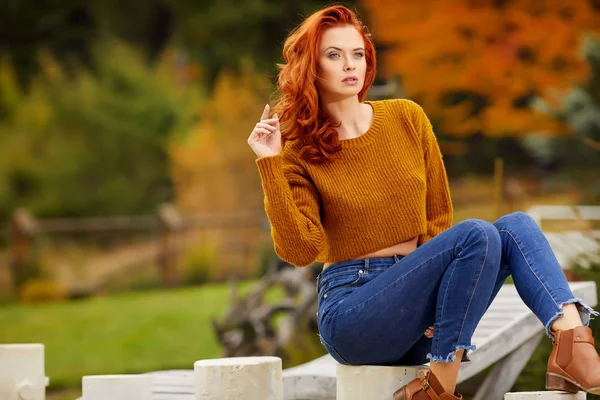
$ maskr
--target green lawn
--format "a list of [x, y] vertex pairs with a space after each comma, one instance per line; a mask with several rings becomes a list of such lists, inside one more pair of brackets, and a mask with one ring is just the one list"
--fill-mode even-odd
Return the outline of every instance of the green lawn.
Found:
[[[227, 305], [229, 290], [226, 284], [210, 285], [169, 290], [137, 292], [93, 298], [85, 300], [59, 303], [4, 306], [0, 311], [0, 343], [44, 343], [46, 375], [50, 377], [51, 388], [65, 387], [80, 388], [82, 376], [96, 374], [135, 373], [174, 368], [192, 369], [196, 360], [222, 356], [210, 322], [212, 318], [220, 315]], [[269, 292], [269, 298], [279, 297], [278, 292]], [[245, 282], [240, 289], [248, 289], [251, 282]]]

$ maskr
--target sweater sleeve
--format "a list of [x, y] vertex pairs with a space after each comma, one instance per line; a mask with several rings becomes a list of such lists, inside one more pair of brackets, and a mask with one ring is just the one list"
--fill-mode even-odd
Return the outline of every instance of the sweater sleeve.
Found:
[[427, 232], [419, 236], [418, 247], [451, 226], [453, 218], [453, 210], [447, 176], [440, 149], [430, 121], [421, 106], [415, 103], [416, 107], [414, 118], [416, 129], [421, 135], [424, 154], [426, 174], [426, 204]]
[[271, 225], [271, 233], [274, 243], [274, 249], [278, 256], [295, 266], [307, 266], [314, 262], [318, 255], [324, 247], [324, 232], [320, 219], [318, 192], [313, 183], [301, 166], [290, 162], [281, 155], [258, 158], [256, 162], [261, 178], [264, 195], [264, 204], [266, 213]]

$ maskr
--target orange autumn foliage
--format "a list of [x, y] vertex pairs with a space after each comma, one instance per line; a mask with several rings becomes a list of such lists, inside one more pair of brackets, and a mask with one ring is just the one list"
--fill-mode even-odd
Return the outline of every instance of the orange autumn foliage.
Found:
[[591, 0], [549, 1], [521, 0], [424, 0], [416, 1], [378, 0], [361, 0], [374, 38], [377, 43], [394, 47], [382, 54], [379, 64], [386, 79], [398, 74], [402, 79], [407, 96], [420, 102], [442, 132], [457, 136], [469, 136], [478, 132], [491, 136], [518, 135], [534, 131], [558, 134], [566, 132], [566, 127], [549, 117], [532, 111], [523, 101], [534, 93], [555, 103], [568, 88], [583, 81], [587, 73], [587, 66], [579, 54], [579, 46], [583, 33], [600, 34], [600, 2]]

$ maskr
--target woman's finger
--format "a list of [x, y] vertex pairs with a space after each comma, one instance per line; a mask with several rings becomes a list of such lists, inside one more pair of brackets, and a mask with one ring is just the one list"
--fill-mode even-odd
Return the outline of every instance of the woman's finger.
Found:
[[260, 128], [258, 127], [254, 129], [255, 130], [253, 131], [262, 136], [263, 135], [270, 135], [274, 133], [269, 130], [264, 128]]
[[262, 114], [261, 116], [261, 120], [267, 119], [269, 116], [270, 108], [269, 104], [266, 104]]
[[263, 128], [268, 130], [272, 132], [276, 130], [276, 129], [277, 128], [272, 125], [260, 122], [256, 124], [257, 129], [258, 128]]
[[279, 122], [278, 118], [271, 118], [267, 119], [261, 119], [261, 121], [260, 122], [274, 125], [279, 123]]

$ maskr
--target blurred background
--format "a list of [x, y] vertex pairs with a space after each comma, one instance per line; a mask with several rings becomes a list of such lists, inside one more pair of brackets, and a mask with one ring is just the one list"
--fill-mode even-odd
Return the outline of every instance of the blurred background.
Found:
[[[263, 338], [239, 333], [246, 322], [261, 319], [252, 312], [297, 298], [298, 291], [282, 289], [274, 277], [287, 268], [273, 253], [260, 180], [247, 139], [265, 104], [272, 101], [283, 40], [306, 16], [330, 3], [313, 0], [164, 0], [140, 1], [8, 0], [0, 4], [0, 343], [40, 342], [46, 345], [46, 372], [50, 378], [49, 399], [75, 399], [83, 375], [144, 372], [173, 368], [191, 368], [195, 360], [225, 355], [278, 354], [288, 368], [326, 353], [315, 334], [315, 320], [287, 320], [298, 334], [283, 336], [268, 329]], [[358, 0], [343, 3], [357, 10], [373, 35], [378, 51], [378, 72], [369, 99], [409, 98], [422, 105], [432, 122], [445, 158], [457, 223], [471, 216], [492, 221], [503, 214], [540, 205], [600, 206], [600, 1], [455, 0], [433, 1]], [[548, 226], [549, 231], [578, 231], [592, 242], [583, 251], [559, 256], [569, 280], [600, 280], [597, 225], [580, 215], [567, 224]], [[517, 381], [515, 390], [542, 390], [550, 342], [544, 340]], [[321, 265], [313, 265], [297, 276], [312, 285]], [[272, 327], [286, 318], [275, 317]]]

